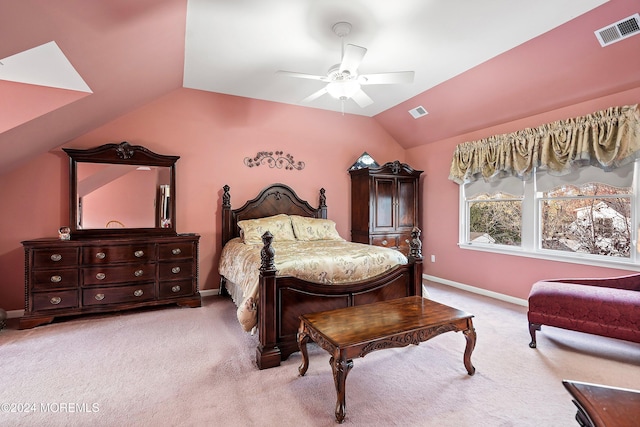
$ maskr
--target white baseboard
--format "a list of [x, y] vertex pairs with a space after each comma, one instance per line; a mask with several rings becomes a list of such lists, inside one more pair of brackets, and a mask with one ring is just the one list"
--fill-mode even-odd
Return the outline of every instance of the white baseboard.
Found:
[[7, 318], [19, 318], [23, 316], [24, 314], [24, 310], [10, 310], [12, 311], [7, 311]]
[[[424, 279], [471, 292], [490, 297], [527, 307], [528, 303], [527, 300], [517, 298], [495, 292], [490, 291], [437, 277], [423, 274]], [[219, 289], [209, 289], [207, 290], [200, 290], [201, 297], [218, 296], [219, 294]], [[7, 312], [7, 318], [21, 318], [24, 314], [24, 310], [12, 310]], [[423, 295], [427, 297], [428, 293], [427, 288], [423, 284]]]
[[[528, 307], [528, 301], [525, 299], [518, 298], [492, 291], [486, 290], [446, 279], [441, 278], [424, 274], [423, 275], [423, 279], [435, 282], [460, 289], [474, 293], [504, 301], [526, 307]], [[423, 284], [423, 294], [425, 287]]]
[[200, 293], [202, 297], [217, 296], [219, 295], [219, 289], [209, 289], [207, 290], [200, 290]]

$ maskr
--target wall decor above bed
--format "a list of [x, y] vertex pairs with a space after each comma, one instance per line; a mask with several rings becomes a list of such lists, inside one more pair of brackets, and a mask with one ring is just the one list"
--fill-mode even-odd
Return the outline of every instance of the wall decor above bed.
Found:
[[275, 168], [289, 170], [301, 170], [305, 168], [305, 163], [301, 161], [296, 162], [291, 154], [286, 154], [282, 151], [269, 152], [265, 151], [262, 151], [257, 153], [255, 157], [245, 157], [244, 162], [247, 167], [257, 167], [263, 164], [267, 164], [271, 168]]
[[[257, 327], [259, 342], [256, 351], [256, 363], [260, 370], [277, 366], [292, 353], [298, 351], [296, 336], [299, 325], [299, 316], [304, 314], [421, 294], [422, 286], [422, 258], [419, 245], [406, 256], [397, 250], [347, 241], [337, 233], [334, 222], [327, 218], [325, 189], [320, 189], [319, 206], [315, 208], [297, 196], [293, 189], [283, 184], [274, 184], [265, 188], [254, 198], [245, 202], [240, 208], [231, 209], [230, 186], [224, 185], [222, 200], [222, 251], [219, 267], [221, 277], [220, 292], [231, 296], [238, 308], [237, 313], [241, 325], [247, 332]], [[419, 242], [419, 229], [415, 228], [414, 239]], [[329, 261], [339, 253], [339, 263]]]

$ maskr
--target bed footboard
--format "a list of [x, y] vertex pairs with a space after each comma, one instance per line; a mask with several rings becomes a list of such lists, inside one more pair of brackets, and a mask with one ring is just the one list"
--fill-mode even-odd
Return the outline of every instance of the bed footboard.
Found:
[[256, 363], [260, 370], [278, 366], [293, 353], [298, 351], [296, 336], [299, 324], [299, 316], [303, 314], [328, 310], [421, 294], [422, 286], [422, 259], [420, 237], [420, 230], [416, 227], [412, 232], [412, 238], [408, 264], [401, 265], [382, 275], [363, 281], [348, 284], [328, 286], [314, 283], [288, 276], [277, 276], [274, 261], [274, 252], [271, 246], [273, 237], [267, 232], [263, 237], [264, 246], [261, 253], [260, 284], [258, 311], [259, 344], [256, 350]]

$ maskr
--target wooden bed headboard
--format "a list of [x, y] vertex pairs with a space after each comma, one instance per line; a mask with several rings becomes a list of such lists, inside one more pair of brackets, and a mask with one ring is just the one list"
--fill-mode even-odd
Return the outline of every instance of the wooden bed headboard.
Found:
[[281, 214], [296, 215], [327, 219], [327, 212], [325, 190], [321, 188], [319, 194], [319, 208], [314, 208], [306, 201], [299, 198], [293, 189], [283, 184], [276, 183], [264, 188], [255, 198], [248, 201], [241, 207], [237, 209], [231, 209], [230, 188], [227, 184], [223, 187], [222, 208], [222, 247], [231, 239], [239, 236], [238, 221], [266, 217]]

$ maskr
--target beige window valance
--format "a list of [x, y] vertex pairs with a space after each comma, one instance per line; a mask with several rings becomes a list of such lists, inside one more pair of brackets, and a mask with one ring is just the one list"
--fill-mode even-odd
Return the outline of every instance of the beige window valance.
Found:
[[584, 116], [555, 122], [507, 134], [497, 135], [480, 140], [467, 142], [458, 145], [454, 151], [449, 178], [459, 184], [463, 184], [481, 179], [488, 181], [505, 176], [516, 176], [527, 179], [535, 168], [545, 169], [551, 174], [562, 175], [584, 165], [593, 165], [608, 170], [617, 168], [640, 157], [640, 112], [637, 105], [613, 107]]

